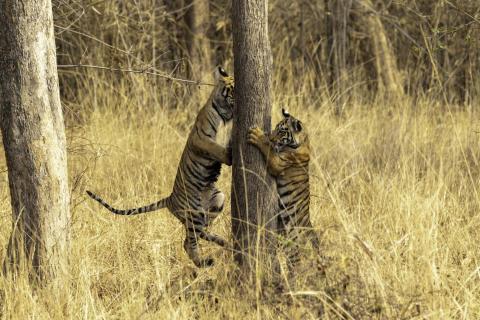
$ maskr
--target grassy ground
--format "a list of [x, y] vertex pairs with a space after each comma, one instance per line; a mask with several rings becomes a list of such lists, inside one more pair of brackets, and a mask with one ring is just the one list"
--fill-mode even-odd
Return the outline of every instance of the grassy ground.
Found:
[[[469, 111], [435, 105], [425, 102], [394, 108], [377, 105], [351, 104], [341, 119], [332, 115], [327, 104], [288, 94], [297, 90], [280, 90], [276, 84], [275, 91], [288, 93], [275, 95], [273, 122], [279, 118], [279, 106], [288, 105], [291, 113], [304, 121], [309, 132], [313, 153], [311, 164], [312, 200], [311, 215], [330, 261], [326, 279], [314, 279], [296, 296], [294, 305], [274, 304], [272, 299], [260, 300], [238, 289], [229, 280], [229, 275], [234, 268], [231, 256], [215, 246], [202, 242], [204, 249], [216, 258], [216, 266], [197, 271], [182, 250], [183, 227], [165, 210], [137, 217], [120, 217], [112, 215], [84, 195], [85, 188], [96, 192], [117, 207], [128, 207], [149, 203], [169, 193], [189, 127], [199, 106], [189, 104], [166, 112], [167, 103], [161, 101], [153, 107], [138, 106], [138, 101], [112, 90], [100, 98], [92, 92], [86, 94], [82, 103], [89, 111], [80, 117], [68, 116], [69, 165], [72, 193], [72, 244], [71, 263], [67, 274], [59, 282], [43, 289], [32, 289], [22, 275], [15, 279], [0, 277], [0, 315], [6, 319], [87, 318], [149, 319], [302, 318], [317, 318], [322, 311], [325, 319], [410, 319], [478, 319], [480, 315], [480, 258], [479, 171], [480, 151], [477, 115]], [[0, 258], [4, 257], [11, 226], [7, 176], [2, 172], [0, 193]], [[229, 205], [212, 228], [225, 237], [230, 235]], [[221, 190], [230, 191], [230, 168], [224, 168], [219, 184]]]

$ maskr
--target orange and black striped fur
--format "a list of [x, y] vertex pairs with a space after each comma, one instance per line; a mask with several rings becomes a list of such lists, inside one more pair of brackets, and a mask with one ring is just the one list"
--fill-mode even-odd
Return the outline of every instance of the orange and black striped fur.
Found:
[[269, 135], [258, 128], [249, 129], [248, 142], [258, 148], [266, 159], [267, 167], [270, 174], [275, 177], [277, 190], [279, 198], [279, 207], [278, 224], [280, 233], [286, 237], [286, 253], [290, 265], [294, 266], [299, 260], [299, 249], [308, 239], [318, 252], [320, 243], [311, 223], [309, 211], [310, 198], [309, 175], [310, 145], [307, 134], [301, 122], [282, 109], [283, 118]]
[[121, 210], [113, 208], [99, 197], [88, 190], [88, 195], [100, 203], [113, 213], [121, 215], [132, 215], [149, 212], [167, 207], [173, 215], [183, 223], [186, 229], [186, 238], [184, 242], [184, 248], [191, 259], [198, 267], [210, 266], [214, 263], [211, 257], [200, 258], [198, 248], [198, 238], [214, 242], [221, 246], [226, 246], [226, 241], [217, 235], [208, 233], [206, 229], [222, 210], [224, 205], [224, 194], [214, 186], [220, 173], [222, 163], [228, 165], [232, 164], [230, 141], [222, 142], [218, 140], [225, 137], [229, 140], [231, 124], [233, 116], [234, 94], [234, 79], [221, 68], [217, 69], [217, 83], [206, 105], [200, 110], [189, 136], [181, 158], [172, 192], [169, 196], [155, 203], [140, 208]]

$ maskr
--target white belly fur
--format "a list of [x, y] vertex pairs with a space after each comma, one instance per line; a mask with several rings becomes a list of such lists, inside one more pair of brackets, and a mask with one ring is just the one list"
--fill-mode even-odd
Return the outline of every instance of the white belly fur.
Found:
[[220, 145], [226, 147], [227, 147], [229, 140], [230, 140], [232, 127], [233, 121], [229, 121], [227, 124], [221, 123], [217, 129], [216, 142]]

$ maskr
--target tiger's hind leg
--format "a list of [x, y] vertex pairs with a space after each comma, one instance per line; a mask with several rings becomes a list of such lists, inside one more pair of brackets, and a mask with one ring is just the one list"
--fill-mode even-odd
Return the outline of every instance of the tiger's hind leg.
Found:
[[310, 220], [311, 219], [308, 219], [305, 224], [305, 236], [311, 244], [314, 249], [318, 251], [316, 252], [319, 253], [320, 249], [320, 239], [313, 226]]
[[208, 241], [213, 242], [223, 247], [227, 247], [227, 242], [221, 237], [212, 233], [209, 233], [205, 231], [202, 231], [199, 235], [201, 239]]
[[200, 257], [200, 253], [198, 247], [198, 238], [205, 240], [213, 242], [225, 248], [227, 245], [226, 241], [222, 238], [214, 234], [209, 233], [205, 231], [203, 226], [199, 225], [191, 225], [186, 227], [186, 237], [184, 243], [184, 248], [187, 254], [197, 267], [208, 267], [214, 265], [214, 259], [209, 256], [204, 258]]
[[281, 245], [281, 249], [285, 255], [287, 271], [287, 285], [291, 288], [295, 288], [297, 284], [297, 281], [302, 279], [301, 275], [310, 272], [309, 268], [310, 256], [307, 246], [308, 242], [310, 242], [315, 251], [319, 251], [320, 243], [318, 238], [309, 220], [299, 219], [292, 215], [284, 214], [279, 217], [279, 232], [283, 237], [283, 241]]
[[326, 270], [329, 265], [329, 260], [322, 251], [320, 243], [320, 239], [317, 233], [314, 229], [312, 224], [310, 220], [308, 220], [307, 225], [307, 229], [305, 235], [310, 242], [312, 247], [315, 251], [315, 262], [317, 270], [321, 276], [326, 276]]
[[210, 194], [207, 206], [207, 210], [210, 212], [215, 213], [220, 213], [223, 209], [224, 207], [225, 197], [224, 193], [219, 190], [215, 188], [214, 187], [211, 191], [210, 189]]
[[[309, 219], [302, 227], [295, 227], [291, 229], [287, 236], [288, 240], [287, 241], [288, 245], [286, 246], [285, 251], [288, 263], [289, 274], [294, 278], [299, 274], [305, 274], [307, 269], [310, 273], [314, 272], [317, 277], [325, 277], [328, 265], [328, 261], [321, 251], [320, 239], [318, 235], [315, 231]], [[308, 242], [310, 242], [312, 251], [306, 249]]]
[[193, 261], [196, 266], [200, 268], [212, 266], [214, 262], [213, 258], [209, 257], [203, 258], [200, 257], [198, 247], [198, 242], [195, 234], [188, 234], [188, 231], [184, 242], [184, 248], [187, 254], [192, 261]]
[[[205, 207], [206, 212], [205, 223], [205, 228], [212, 222], [224, 208], [225, 196], [222, 192], [214, 187], [212, 187], [208, 192], [207, 198], [208, 200]], [[197, 231], [200, 237], [204, 240], [208, 241], [213, 242], [223, 247], [227, 247], [227, 241], [221, 237], [217, 235], [208, 232], [203, 229]]]

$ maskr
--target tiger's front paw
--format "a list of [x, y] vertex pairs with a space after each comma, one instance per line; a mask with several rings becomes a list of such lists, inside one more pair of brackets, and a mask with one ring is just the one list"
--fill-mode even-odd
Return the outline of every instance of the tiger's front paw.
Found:
[[248, 134], [247, 138], [247, 142], [250, 144], [257, 145], [260, 143], [261, 139], [264, 135], [264, 132], [260, 129], [257, 127], [252, 127], [254, 128], [250, 128]]

